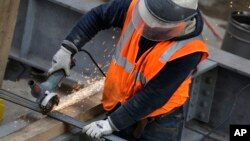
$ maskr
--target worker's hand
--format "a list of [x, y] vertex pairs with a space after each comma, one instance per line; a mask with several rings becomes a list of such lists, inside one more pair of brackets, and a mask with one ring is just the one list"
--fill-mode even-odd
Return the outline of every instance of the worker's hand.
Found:
[[107, 135], [111, 134], [114, 130], [111, 126], [111, 125], [108, 119], [104, 120], [101, 120], [93, 122], [83, 127], [82, 132], [85, 133], [92, 138], [96, 139], [100, 139], [103, 135]]
[[53, 57], [52, 63], [52, 67], [49, 69], [48, 73], [49, 75], [58, 70], [63, 69], [68, 77], [69, 73], [70, 75], [70, 71], [71, 59], [72, 58], [71, 55], [73, 53], [62, 46], [61, 47]]

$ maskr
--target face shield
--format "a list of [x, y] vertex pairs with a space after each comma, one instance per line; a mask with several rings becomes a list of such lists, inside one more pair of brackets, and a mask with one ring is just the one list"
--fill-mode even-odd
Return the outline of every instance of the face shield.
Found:
[[170, 39], [179, 35], [184, 30], [185, 30], [186, 25], [185, 21], [171, 22], [166, 22], [157, 18], [150, 13], [145, 4], [144, 0], [138, 0], [138, 1], [133, 11], [132, 17], [132, 21], [135, 28], [138, 33], [142, 36], [150, 40], [155, 41], [162, 41]]

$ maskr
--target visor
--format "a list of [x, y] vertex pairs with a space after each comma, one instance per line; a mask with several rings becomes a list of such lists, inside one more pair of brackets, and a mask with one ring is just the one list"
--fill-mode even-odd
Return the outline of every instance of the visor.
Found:
[[158, 19], [150, 13], [145, 4], [144, 0], [138, 0], [138, 1], [133, 11], [132, 18], [132, 22], [137, 32], [142, 36], [150, 40], [155, 41], [161, 41], [168, 40], [179, 35], [185, 29], [186, 25], [187, 24], [183, 21], [175, 22], [165, 22], [159, 19]]

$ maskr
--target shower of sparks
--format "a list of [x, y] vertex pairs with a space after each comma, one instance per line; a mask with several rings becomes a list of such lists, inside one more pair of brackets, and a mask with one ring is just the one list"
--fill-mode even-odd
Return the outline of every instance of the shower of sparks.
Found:
[[84, 99], [99, 92], [103, 90], [104, 79], [100, 79], [102, 80], [96, 81], [94, 82], [87, 87], [84, 88], [79, 90], [79, 91], [74, 92], [71, 94], [60, 98], [60, 102], [59, 105], [54, 108], [54, 110], [59, 110], [72, 105], [79, 102]]

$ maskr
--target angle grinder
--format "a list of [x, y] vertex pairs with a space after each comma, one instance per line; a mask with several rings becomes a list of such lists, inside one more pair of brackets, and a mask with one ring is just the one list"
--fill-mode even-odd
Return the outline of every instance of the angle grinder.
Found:
[[28, 83], [31, 89], [31, 92], [32, 96], [36, 98], [36, 101], [39, 105], [44, 115], [45, 114], [49, 112], [53, 109], [54, 106], [59, 104], [59, 96], [55, 93], [53, 92], [64, 77], [66, 76], [64, 70], [58, 70], [49, 76], [47, 80], [39, 85], [37, 84], [32, 80], [31, 79]]

